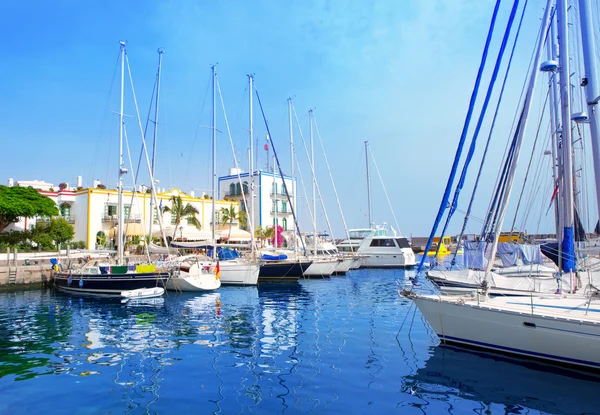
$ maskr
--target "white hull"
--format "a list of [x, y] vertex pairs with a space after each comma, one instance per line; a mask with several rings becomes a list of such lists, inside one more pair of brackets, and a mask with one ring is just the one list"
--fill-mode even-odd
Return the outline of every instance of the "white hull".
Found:
[[431, 326], [443, 342], [453, 343], [557, 362], [564, 364], [600, 369], [600, 305], [598, 301], [592, 302], [588, 311], [588, 299], [574, 296], [570, 297], [553, 296], [539, 297], [499, 297], [491, 298], [484, 302], [478, 302], [476, 298], [409, 294]]
[[343, 259], [342, 261], [338, 262], [338, 263], [335, 269], [335, 273], [338, 274], [344, 274], [350, 270], [353, 262], [355, 260], [351, 259]]
[[132, 290], [122, 291], [120, 296], [124, 299], [128, 300], [132, 300], [152, 298], [159, 297], [163, 295], [165, 290], [161, 287], [155, 287], [153, 288], [145, 288]]
[[219, 264], [221, 276], [221, 284], [226, 285], [257, 285], [260, 269], [260, 265], [257, 263], [249, 263], [233, 261], [220, 261]]
[[176, 291], [197, 292], [217, 290], [221, 285], [221, 281], [216, 277], [215, 273], [207, 270], [197, 262], [191, 265], [188, 272], [181, 270], [173, 275], [166, 283], [167, 290]]
[[331, 276], [336, 269], [338, 263], [338, 259], [314, 259], [311, 265], [303, 272], [303, 276], [308, 277], [322, 277]]
[[416, 265], [415, 257], [412, 249], [402, 248], [404, 249], [392, 248], [391, 251], [385, 252], [367, 249], [363, 249], [359, 250], [359, 254], [368, 256], [361, 265], [361, 268], [408, 268]]

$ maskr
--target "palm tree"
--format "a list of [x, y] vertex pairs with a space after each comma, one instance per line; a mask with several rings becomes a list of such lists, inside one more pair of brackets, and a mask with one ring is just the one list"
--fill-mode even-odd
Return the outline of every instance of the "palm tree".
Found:
[[180, 196], [171, 196], [171, 207], [165, 206], [162, 208], [162, 212], [171, 212], [171, 216], [175, 215], [175, 230], [174, 228], [172, 239], [175, 239], [177, 230], [182, 219], [187, 218], [188, 224], [195, 226], [198, 230], [202, 227], [195, 215], [199, 213], [197, 209], [192, 205], [188, 203], [184, 206], [183, 202]]
[[236, 212], [234, 205], [230, 205], [230, 208], [221, 208], [221, 216], [222, 224], [225, 225], [229, 224], [228, 241], [230, 238], [232, 229], [232, 225], [234, 220], [238, 219], [240, 226], [245, 225], [246, 221], [246, 217], [245, 212]]
[[275, 230], [274, 227], [270, 226], [264, 229], [264, 238], [268, 240], [270, 239], [274, 239], [275, 234]]
[[260, 247], [263, 248], [264, 246], [264, 240], [266, 239], [265, 235], [266, 229], [264, 229], [260, 226], [258, 226], [255, 231], [254, 234], [255, 239], [259, 240], [260, 242]]

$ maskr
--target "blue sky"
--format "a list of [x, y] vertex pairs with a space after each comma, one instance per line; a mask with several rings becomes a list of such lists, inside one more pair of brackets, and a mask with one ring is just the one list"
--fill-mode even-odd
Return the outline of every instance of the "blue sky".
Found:
[[[111, 111], [118, 111], [118, 79], [114, 77], [120, 40], [125, 40], [142, 118], [145, 122], [157, 64], [157, 48], [164, 48], [157, 169], [161, 185], [199, 192], [209, 190], [210, 154], [209, 130], [202, 126], [210, 124], [210, 94], [205, 97], [212, 64], [216, 64], [237, 155], [244, 169], [247, 165], [247, 73], [254, 73], [276, 146], [287, 173], [289, 169], [286, 98], [292, 97], [305, 134], [308, 138], [307, 111], [313, 108], [349, 227], [367, 226], [367, 208], [363, 142], [368, 139], [403, 234], [423, 237], [428, 234], [440, 200], [459, 137], [494, 4], [493, 0], [361, 1], [108, 1], [98, 2], [6, 0], [0, 9], [6, 18], [0, 30], [3, 54], [1, 62], [0, 139], [8, 145], [10, 157], [3, 157], [0, 176], [20, 180], [42, 179], [53, 183], [74, 182], [79, 174], [88, 186], [96, 178], [111, 186], [116, 182], [117, 118]], [[541, 16], [542, 1], [531, 0], [525, 20], [523, 46], [517, 52], [513, 82], [504, 99], [516, 102]], [[336, 236], [344, 234], [323, 158], [317, 155], [317, 174]], [[228, 138], [219, 109], [218, 175], [225, 175], [234, 163]], [[378, 223], [394, 221], [376, 173], [372, 181], [374, 220]], [[130, 90], [126, 92], [127, 131], [132, 143], [132, 157], [137, 159], [140, 140]], [[255, 99], [255, 132], [262, 145], [266, 131]], [[508, 132], [515, 107], [508, 107], [500, 132]], [[310, 183], [304, 150], [299, 155], [305, 182]], [[504, 2], [498, 25], [503, 30], [510, 5]], [[299, 206], [301, 221], [311, 228], [302, 200]], [[493, 172], [483, 176], [489, 188], [496, 177]], [[267, 161], [262, 148], [257, 156], [262, 166]], [[319, 229], [325, 229], [323, 214], [319, 213]]]

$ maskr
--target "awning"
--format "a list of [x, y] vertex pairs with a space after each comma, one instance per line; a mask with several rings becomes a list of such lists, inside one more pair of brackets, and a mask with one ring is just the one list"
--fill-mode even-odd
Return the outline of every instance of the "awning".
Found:
[[219, 239], [224, 239], [230, 241], [251, 241], [252, 237], [251, 233], [241, 229], [237, 228], [232, 228], [230, 233], [229, 229], [225, 229], [220, 231], [218, 235]]
[[[198, 230], [193, 227], [183, 227], [183, 230], [178, 229], [175, 233], [175, 239], [180, 239], [200, 241], [210, 240], [212, 237], [212, 232], [205, 230]], [[168, 226], [164, 228], [165, 235], [168, 237], [172, 237], [175, 229], [173, 226]], [[152, 236], [157, 237], [162, 237], [160, 229], [156, 229], [152, 231]]]
[[[144, 226], [140, 223], [129, 223], [124, 225], [124, 236], [142, 236], [146, 234], [146, 230]], [[108, 232], [108, 236], [112, 238], [116, 237], [118, 230], [118, 226], [113, 226], [115, 227], [110, 228]]]

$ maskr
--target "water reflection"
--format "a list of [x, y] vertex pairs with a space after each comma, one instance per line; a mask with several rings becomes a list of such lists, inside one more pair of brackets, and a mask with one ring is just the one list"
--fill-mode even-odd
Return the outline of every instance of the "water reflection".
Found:
[[433, 353], [415, 373], [406, 377], [402, 385], [413, 394], [428, 403], [436, 402], [444, 402], [456, 408], [458, 401], [471, 402], [471, 409], [480, 409], [482, 413], [528, 413], [532, 410], [548, 413], [582, 413], [591, 414], [600, 413], [595, 398], [598, 392], [599, 376], [557, 368], [546, 364], [479, 352], [462, 350], [446, 346], [438, 346], [433, 349]]

